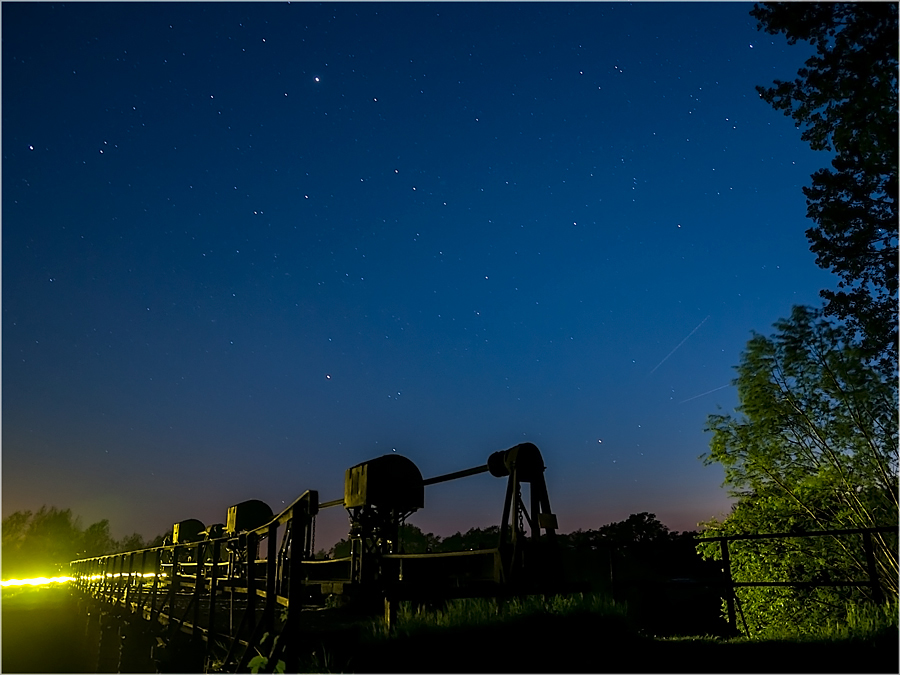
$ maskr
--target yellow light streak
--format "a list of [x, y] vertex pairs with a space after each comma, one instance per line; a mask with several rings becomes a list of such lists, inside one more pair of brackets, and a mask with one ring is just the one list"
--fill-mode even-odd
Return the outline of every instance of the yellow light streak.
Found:
[[[78, 578], [69, 576], [59, 576], [57, 577], [39, 577], [28, 579], [13, 579], [0, 581], [0, 587], [15, 586], [37, 586], [55, 583], [64, 583], [78, 580]], [[108, 573], [82, 577], [81, 580], [97, 581], [106, 578], [114, 578], [129, 577], [128, 573]], [[142, 573], [133, 572], [130, 576], [136, 578], [151, 579], [156, 576], [154, 573]], [[160, 574], [159, 578], [166, 578], [167, 574]]]
[[53, 583], [63, 583], [71, 581], [74, 581], [74, 577], [62, 576], [56, 577], [38, 577], [30, 579], [13, 579], [2, 581], [0, 581], [0, 586], [4, 587], [9, 586], [24, 586], [22, 585], [36, 586], [45, 585]]

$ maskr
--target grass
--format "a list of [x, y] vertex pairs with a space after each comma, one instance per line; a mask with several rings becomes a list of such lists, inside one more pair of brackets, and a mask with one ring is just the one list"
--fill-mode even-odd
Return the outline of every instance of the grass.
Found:
[[493, 599], [466, 599], [449, 601], [440, 607], [428, 609], [401, 603], [394, 631], [385, 636], [381, 620], [372, 621], [353, 644], [322, 646], [301, 668], [308, 672], [425, 672], [432, 673], [457, 672], [650, 672], [800, 672], [898, 672], [896, 606], [859, 606], [849, 613], [846, 622], [824, 626], [818, 636], [785, 633], [776, 637], [724, 637], [708, 635], [659, 638], [639, 631], [626, 605], [599, 593], [549, 597], [535, 596], [498, 601]]
[[[550, 597], [538, 596], [516, 597], [502, 602], [492, 598], [475, 598], [448, 600], [441, 609], [431, 610], [416, 607], [413, 603], [405, 602], [401, 604], [397, 616], [397, 623], [393, 632], [393, 636], [415, 635], [423, 632], [450, 628], [494, 626], [530, 617], [569, 616], [576, 614], [591, 614], [597, 616], [627, 618], [627, 608], [622, 604], [617, 604], [610, 597], [597, 593]], [[379, 619], [372, 625], [372, 633], [375, 637], [384, 635], [383, 624]]]
[[[869, 603], [848, 605], [846, 620], [841, 622], [831, 621], [821, 628], [820, 632], [809, 637], [814, 640], [846, 640], [869, 641], [881, 639], [886, 635], [896, 635], [898, 628], [898, 605], [896, 601], [877, 605]], [[788, 633], [778, 636], [784, 639], [792, 639], [792, 635]]]

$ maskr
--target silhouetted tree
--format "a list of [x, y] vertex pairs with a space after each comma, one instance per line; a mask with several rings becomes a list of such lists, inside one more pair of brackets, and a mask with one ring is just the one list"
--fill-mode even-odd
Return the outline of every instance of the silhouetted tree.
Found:
[[168, 534], [159, 534], [150, 540], [145, 542], [144, 548], [150, 548], [162, 546]]
[[332, 547], [328, 553], [329, 557], [333, 559], [349, 556], [351, 551], [351, 545], [349, 539], [341, 539]]
[[69, 509], [62, 510], [52, 507], [42, 506], [38, 512], [34, 513], [27, 511], [13, 513], [3, 519], [3, 572], [6, 577], [25, 574], [32, 576], [51, 575], [58, 574], [61, 565], [77, 557], [82, 540], [82, 532]]
[[424, 533], [418, 526], [406, 523], [401, 526], [399, 531], [400, 547], [401, 552], [406, 553], [418, 553], [433, 552], [437, 550], [441, 541], [441, 537], [430, 533]]
[[667, 527], [658, 520], [654, 514], [646, 512], [631, 514], [626, 520], [609, 524], [598, 529], [598, 533], [604, 538], [610, 541], [621, 544], [635, 544], [650, 543], [668, 540], [669, 531]]
[[22, 544], [33, 512], [27, 511], [17, 511], [3, 518], [2, 523], [2, 552], [7, 553], [18, 550]]
[[79, 518], [73, 516], [71, 510], [43, 506], [35, 514], [30, 511], [17, 511], [3, 518], [2, 525], [2, 557], [4, 577], [21, 576], [41, 576], [54, 575], [66, 570], [66, 563], [77, 558], [100, 556], [116, 551], [136, 550], [141, 548], [162, 545], [162, 536], [146, 543], [139, 534], [135, 533], [118, 542], [110, 534], [109, 520], [103, 519], [82, 530]]
[[146, 548], [151, 548], [150, 544], [144, 540], [140, 534], [135, 532], [125, 537], [116, 543], [114, 548], [116, 552], [124, 552], [140, 550]]
[[776, 80], [772, 88], [756, 87], [763, 99], [792, 118], [803, 130], [802, 137], [815, 150], [833, 150], [832, 169], [821, 169], [812, 175], [812, 186], [802, 189], [807, 198], [809, 218], [816, 224], [806, 232], [819, 266], [834, 271], [840, 278], [838, 291], [824, 290], [820, 293], [827, 301], [825, 313], [846, 321], [860, 337], [868, 356], [878, 358], [881, 367], [891, 374], [896, 370], [898, 327], [898, 216], [897, 212], [898, 120], [898, 4], [891, 2], [853, 3], [802, 3], [757, 4], [750, 14], [759, 20], [758, 27], [771, 34], [785, 33], [789, 44], [802, 40], [814, 45], [817, 51], [798, 72], [798, 78], [791, 82]]
[[458, 532], [442, 540], [439, 545], [439, 550], [443, 552], [490, 549], [498, 547], [500, 530], [499, 526], [491, 526], [484, 528], [471, 528], [465, 533]]
[[81, 558], [96, 557], [111, 552], [118, 547], [115, 541], [110, 534], [109, 521], [105, 519], [89, 526], [84, 532], [82, 536], [82, 544], [77, 557]]

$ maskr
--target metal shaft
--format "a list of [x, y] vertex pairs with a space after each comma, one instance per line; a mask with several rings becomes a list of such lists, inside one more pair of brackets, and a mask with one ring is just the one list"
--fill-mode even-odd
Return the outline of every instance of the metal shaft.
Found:
[[456, 479], [478, 474], [488, 471], [488, 465], [486, 464], [481, 466], [455, 472], [434, 477], [423, 480], [423, 485], [429, 485]]

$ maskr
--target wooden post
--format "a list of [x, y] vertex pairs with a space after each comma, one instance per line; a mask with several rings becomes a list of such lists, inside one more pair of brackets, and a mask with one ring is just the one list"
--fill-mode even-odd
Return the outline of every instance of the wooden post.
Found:
[[612, 593], [614, 600], [617, 600], [616, 587], [616, 577], [614, 573], [614, 554], [615, 550], [612, 545], [608, 545], [609, 567], [610, 591]]
[[112, 580], [113, 579], [111, 570], [112, 568], [112, 558], [108, 556], [103, 558], [103, 575], [101, 591], [101, 596], [104, 600], [108, 600], [109, 598]]
[[267, 532], [267, 546], [266, 573], [265, 586], [266, 596], [264, 608], [264, 623], [265, 631], [271, 633], [274, 629], [274, 623], [276, 602], [277, 552], [277, 539], [278, 521], [273, 521], [270, 525]]
[[724, 538], [721, 541], [721, 548], [723, 567], [723, 572], [725, 577], [726, 597], [729, 624], [730, 624], [735, 632], [739, 632], [737, 628], [735, 609], [734, 589], [730, 566], [730, 560], [728, 544], [728, 540]]
[[247, 589], [247, 607], [245, 613], [255, 621], [255, 614], [257, 601], [255, 575], [255, 563], [258, 551], [258, 536], [253, 532], [249, 532], [246, 536], [246, 558], [245, 581]]
[[[123, 605], [128, 609], [131, 598], [133, 594], [132, 589], [134, 566], [134, 561], [135, 553], [133, 552], [127, 554], [128, 560], [128, 569], [123, 596]], [[123, 568], [124, 566], [124, 555], [123, 557]]]
[[155, 553], [154, 574], [150, 594], [150, 619], [152, 620], [158, 617], [159, 611], [156, 606], [157, 595], [159, 587], [159, 579], [161, 571], [162, 548], [157, 548]]
[[867, 569], [872, 589], [872, 597], [874, 602], [878, 604], [883, 603], [885, 598], [878, 579], [870, 530], [863, 531], [863, 542], [866, 559]]
[[176, 544], [173, 548], [171, 575], [169, 589], [167, 596], [167, 614], [171, 619], [175, 614], [176, 600], [180, 584], [180, 570], [179, 559], [183, 548]]
[[192, 621], [193, 625], [192, 632], [192, 639], [199, 639], [200, 632], [198, 627], [200, 615], [200, 600], [202, 596], [203, 586], [203, 577], [202, 573], [204, 565], [204, 556], [205, 542], [198, 542], [196, 546], [194, 559], [195, 567], [193, 598], [194, 603]]
[[210, 586], [209, 595], [209, 604], [207, 628], [207, 656], [211, 653], [215, 635], [215, 616], [217, 593], [218, 567], [218, 563], [221, 552], [221, 541], [217, 539], [213, 541], [212, 560], [212, 565], [209, 576], [209, 582]]
[[137, 580], [137, 611], [141, 613], [144, 603], [145, 579], [144, 575], [146, 572], [146, 560], [148, 551], [145, 548], [141, 553], [141, 560]]
[[397, 622], [397, 608], [399, 601], [395, 599], [392, 600], [390, 596], [386, 594], [384, 601], [384, 611], [385, 633], [388, 634], [395, 629]]

